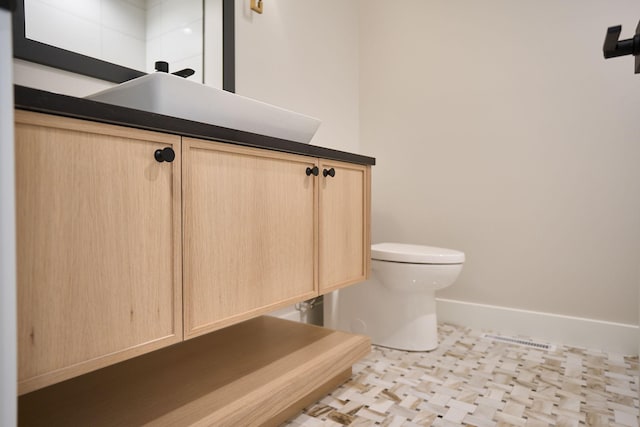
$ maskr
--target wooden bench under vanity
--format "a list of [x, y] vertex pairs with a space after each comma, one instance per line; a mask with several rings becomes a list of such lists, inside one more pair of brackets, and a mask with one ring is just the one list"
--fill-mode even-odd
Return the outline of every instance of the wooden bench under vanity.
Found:
[[365, 337], [265, 316], [269, 312], [368, 279], [370, 267], [370, 201], [373, 158], [167, 116], [16, 86], [15, 103], [18, 293], [18, 355], [19, 425], [210, 425], [221, 426], [278, 425], [349, 378], [352, 364], [368, 353], [370, 344]]

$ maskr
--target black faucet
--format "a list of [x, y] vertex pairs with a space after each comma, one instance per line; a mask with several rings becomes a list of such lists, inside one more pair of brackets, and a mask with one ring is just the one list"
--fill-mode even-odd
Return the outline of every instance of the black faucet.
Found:
[[[168, 62], [164, 61], [155, 61], [155, 71], [160, 72], [169, 73], [169, 66]], [[186, 68], [172, 73], [171, 74], [181, 77], [186, 78], [196, 73], [194, 70], [189, 68]]]

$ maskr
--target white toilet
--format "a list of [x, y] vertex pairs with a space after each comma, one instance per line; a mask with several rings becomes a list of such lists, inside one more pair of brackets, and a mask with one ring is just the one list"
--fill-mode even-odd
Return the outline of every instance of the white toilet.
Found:
[[465, 257], [463, 252], [447, 249], [427, 246], [393, 243], [372, 244], [371, 280], [346, 288], [324, 296], [324, 323], [326, 327], [370, 336], [373, 344], [398, 349], [414, 351], [428, 351], [438, 347], [435, 299], [435, 291], [451, 285], [461, 272]]

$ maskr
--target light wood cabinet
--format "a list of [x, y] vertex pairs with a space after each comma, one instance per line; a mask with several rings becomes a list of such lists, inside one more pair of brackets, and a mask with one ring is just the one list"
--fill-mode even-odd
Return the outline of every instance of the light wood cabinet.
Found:
[[[18, 261], [18, 317], [19, 393], [23, 394], [186, 339], [202, 335], [366, 279], [369, 272], [370, 246], [370, 167], [362, 165], [134, 129], [18, 110], [16, 114], [16, 166]], [[170, 146], [176, 155], [173, 162], [158, 162], [153, 154]]]
[[202, 334], [317, 295], [314, 279], [316, 204], [316, 179], [305, 174], [306, 168], [314, 164], [308, 157], [183, 138], [184, 291], [185, 311], [185, 338]]
[[370, 167], [361, 165], [334, 161], [320, 160], [319, 219], [319, 292], [323, 294], [365, 280], [369, 277], [370, 267]]
[[[16, 164], [19, 392], [23, 393], [180, 341], [182, 337], [180, 170], [180, 137], [23, 111], [16, 111]], [[154, 151], [172, 146], [178, 156], [173, 163], [159, 163], [154, 158]]]
[[[201, 335], [259, 315], [367, 279], [369, 272], [370, 246], [369, 220], [370, 204], [370, 167], [361, 165], [184, 138], [183, 143], [183, 178], [185, 338]], [[306, 169], [317, 167], [315, 174]]]

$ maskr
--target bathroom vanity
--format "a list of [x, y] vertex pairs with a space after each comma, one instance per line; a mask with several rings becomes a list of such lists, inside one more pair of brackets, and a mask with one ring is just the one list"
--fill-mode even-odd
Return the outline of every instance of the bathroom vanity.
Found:
[[369, 276], [370, 244], [370, 174], [373, 158], [17, 86], [15, 104], [18, 279], [19, 425], [109, 425], [153, 423], [163, 425], [277, 425], [348, 378], [352, 364], [369, 351], [369, 340], [364, 337], [262, 316], [266, 313], [364, 280]]

